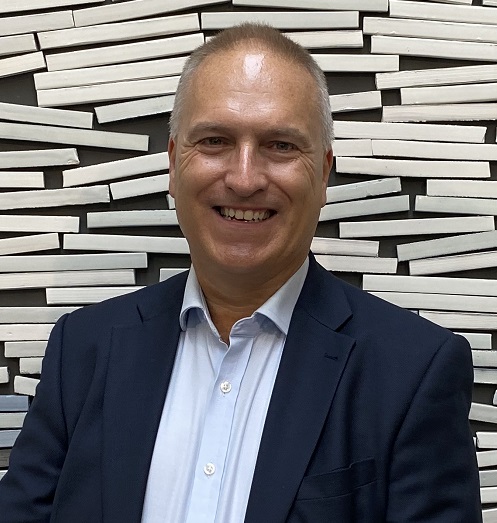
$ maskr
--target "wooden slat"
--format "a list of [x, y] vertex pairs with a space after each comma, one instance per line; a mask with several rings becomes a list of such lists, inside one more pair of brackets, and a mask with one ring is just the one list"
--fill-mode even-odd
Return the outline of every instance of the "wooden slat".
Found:
[[4, 171], [0, 171], [0, 188], [22, 188], [26, 189], [31, 188], [42, 188], [45, 186], [44, 179], [44, 172], [16, 171], [12, 172]]
[[0, 239], [0, 255], [13, 254], [28, 252], [33, 252], [56, 249], [60, 247], [59, 237], [57, 233], [45, 233], [47, 234], [29, 235], [20, 237], [6, 238]]
[[374, 72], [372, 73], [398, 71], [399, 69], [399, 56], [395, 55], [389, 56], [349, 54], [312, 54], [313, 57], [324, 72]]
[[238, 6], [253, 7], [276, 8], [299, 9], [313, 9], [346, 10], [388, 12], [388, 0], [232, 0], [233, 5]]
[[25, 105], [0, 102], [0, 119], [20, 122], [53, 125], [65, 127], [76, 127], [80, 128], [91, 129], [93, 125], [93, 114], [89, 112], [34, 107]]
[[24, 375], [26, 374], [30, 375], [37, 374], [41, 374], [42, 360], [44, 359], [41, 357], [30, 357], [26, 358], [21, 358], [19, 362], [19, 372]]
[[162, 152], [136, 157], [77, 168], [63, 171], [63, 186], [67, 187], [100, 182], [148, 173], [165, 170], [169, 169], [169, 158], [167, 152]]
[[26, 394], [24, 395], [34, 396], [36, 392], [36, 388], [39, 382], [39, 379], [32, 378], [21, 376], [16, 376], [14, 379], [14, 392], [18, 394]]
[[[480, 486], [497, 486], [497, 470], [479, 470]], [[492, 511], [497, 515], [497, 509], [487, 509]], [[489, 522], [488, 518], [486, 521], [485, 516], [483, 521], [488, 523]], [[482, 512], [485, 513], [485, 510]]]
[[378, 176], [412, 177], [425, 178], [490, 178], [490, 167], [488, 163], [484, 162], [478, 162], [426, 160], [401, 160], [391, 159], [369, 158], [340, 157], [336, 159], [336, 172], [341, 173], [360, 174]]
[[0, 14], [39, 10], [44, 9], [50, 9], [70, 6], [74, 6], [79, 4], [102, 3], [106, 0], [3, 0], [0, 4]]
[[328, 204], [321, 208], [319, 221], [337, 220], [351, 217], [400, 212], [409, 211], [409, 195], [391, 196], [390, 197], [376, 198]]
[[54, 324], [0, 324], [0, 341], [13, 341], [46, 340], [47, 341]]
[[[497, 327], [497, 315], [493, 314], [471, 313], [450, 312], [432, 311], [419, 311], [419, 315], [424, 318], [446, 328], [453, 329], [461, 329], [482, 330], [486, 331], [491, 330], [495, 330]], [[470, 415], [470, 419], [474, 419]]]
[[90, 67], [58, 71], [41, 72], [34, 74], [35, 89], [40, 90], [92, 85], [133, 80], [164, 77], [179, 75], [181, 72], [187, 57], [186, 56], [176, 57], [145, 61], [95, 67]]
[[0, 307], [0, 323], [55, 323], [61, 316], [74, 310], [76, 310], [76, 307], [26, 307], [8, 306], [6, 307]]
[[8, 36], [0, 37], [0, 56], [7, 55], [13, 55], [32, 52], [38, 50], [37, 44], [35, 40], [34, 35], [30, 34], [26, 34], [24, 35], [20, 35]]
[[[29, 272], [62, 271], [99, 270], [109, 269], [147, 268], [147, 255], [143, 252], [137, 252], [135, 253], [126, 253], [118, 254], [114, 253], [98, 254], [44, 255], [0, 257], [0, 272]], [[52, 239], [57, 235], [50, 235]], [[58, 246], [58, 235], [57, 237], [57, 248]]]
[[31, 33], [69, 28], [74, 27], [74, 22], [72, 16], [72, 11], [61, 11], [5, 17], [0, 18], [0, 34], [5, 35], [10, 35]]
[[149, 194], [153, 194], [163, 192], [167, 192], [169, 189], [169, 174], [161, 174], [163, 175], [148, 176], [143, 178], [123, 181], [110, 184], [110, 188], [113, 200], [128, 198]]
[[300, 45], [308, 49], [329, 48], [362, 48], [364, 43], [362, 30], [332, 31], [322, 31], [307, 31], [289, 32], [283, 33], [289, 38], [296, 42]]
[[454, 180], [427, 180], [427, 195], [432, 196], [464, 197], [473, 198], [497, 198], [497, 181]]
[[201, 26], [202, 30], [217, 30], [226, 28], [238, 24], [248, 22], [255, 22], [267, 24], [280, 29], [355, 29], [359, 27], [359, 15], [358, 11], [344, 11], [340, 12], [320, 11], [280, 11], [276, 12], [264, 11], [258, 11], [242, 12], [239, 11], [235, 12], [201, 12]]
[[405, 261], [465, 252], [487, 249], [497, 248], [497, 231], [488, 231], [479, 233], [464, 235], [453, 236], [397, 245], [397, 253], [399, 261]]
[[311, 251], [315, 254], [341, 255], [348, 256], [368, 256], [377, 257], [379, 253], [379, 242], [375, 241], [359, 240], [346, 240], [334, 238], [314, 237], [311, 243]]
[[444, 273], [462, 271], [474, 270], [491, 267], [497, 267], [497, 251], [491, 251], [479, 253], [463, 254], [416, 260], [409, 261], [409, 272], [413, 275], [422, 275]]
[[26, 73], [43, 69], [46, 67], [45, 58], [43, 52], [32, 52], [34, 53], [23, 54], [23, 55], [0, 59], [0, 78]]
[[384, 106], [382, 120], [388, 122], [419, 122], [442, 121], [467, 121], [490, 120], [497, 120], [497, 103], [472, 103], [470, 104], [450, 104], [428, 105], [418, 105]]
[[[40, 357], [44, 356], [46, 349], [47, 345], [47, 341], [15, 341], [11, 342], [7, 341], [5, 343], [5, 358], [34, 357]], [[53, 308], [59, 308], [58, 306]]]
[[150, 96], [163, 95], [175, 92], [179, 81], [179, 76], [171, 76], [173, 77], [157, 78], [118, 82], [65, 88], [41, 90], [37, 91], [38, 105], [45, 107], [51, 107], [108, 101], [121, 100]]
[[334, 140], [333, 145], [333, 152], [335, 157], [342, 157], [346, 156], [359, 157], [372, 157], [372, 141], [368, 139], [351, 139], [349, 140]]
[[317, 255], [316, 255], [316, 259], [318, 263], [328, 270], [338, 272], [347, 272], [372, 273], [391, 274], [396, 272], [397, 268], [397, 262], [396, 258], [384, 258], [353, 256]]
[[470, 214], [481, 215], [497, 215], [497, 200], [472, 198], [442, 197], [435, 197], [431, 196], [417, 195], [415, 201], [415, 211], [421, 212], [440, 213]]
[[94, 203], [108, 203], [110, 200], [108, 185], [97, 185], [89, 187], [42, 190], [7, 192], [0, 193], [0, 209], [4, 210], [55, 207], [71, 205], [84, 205]]
[[382, 107], [381, 92], [379, 91], [367, 91], [369, 92], [350, 93], [338, 95], [332, 95], [329, 97], [331, 108], [333, 113], [342, 112], [346, 112], [364, 110], [377, 109]]
[[167, 95], [163, 96], [143, 99], [95, 107], [95, 111], [99, 124], [105, 123], [130, 119], [172, 112], [175, 95]]
[[35, 125], [20, 123], [0, 122], [0, 139], [18, 140], [36, 142], [40, 141], [44, 142], [107, 148], [143, 151], [147, 151], [149, 139], [147, 135], [114, 132], [41, 125]]
[[497, 83], [472, 83], [474, 84], [462, 85], [423, 87], [401, 88], [401, 103], [407, 105], [438, 104], [442, 103], [446, 104], [480, 102], [489, 102], [497, 100], [496, 89], [497, 91]]
[[340, 237], [349, 238], [413, 235], [442, 234], [473, 232], [481, 232], [495, 229], [494, 216], [486, 216], [484, 217], [471, 217], [437, 218], [393, 220], [353, 222], [344, 222], [340, 223]]
[[66, 149], [27, 150], [19, 151], [0, 151], [0, 169], [51, 166], [62, 166], [79, 165], [79, 160], [76, 149], [72, 148]]
[[160, 268], [159, 281], [161, 282], [189, 269], [181, 268]]
[[47, 49], [113, 42], [122, 42], [130, 40], [163, 36], [179, 33], [195, 32], [200, 30], [199, 18], [196, 13], [181, 15], [117, 23], [44, 32], [38, 33], [38, 37], [41, 49]]
[[0, 413], [0, 429], [11, 429], [22, 428], [24, 420], [26, 413], [24, 412], [14, 412], [10, 413], [8, 412]]
[[0, 232], [79, 232], [79, 217], [75, 216], [50, 216], [28, 215], [0, 215]]
[[135, 211], [115, 211], [93, 212], [87, 213], [87, 228], [93, 228], [124, 227], [147, 226], [173, 226], [178, 225], [178, 221], [175, 210], [139, 210]]
[[334, 121], [334, 128], [335, 137], [345, 139], [386, 139], [452, 142], [473, 143], [484, 143], [487, 128], [484, 126], [470, 126], [450, 125], [428, 124], [350, 121]]
[[466, 338], [470, 345], [472, 349], [487, 350], [492, 350], [492, 334], [488, 333], [480, 333], [458, 332], [454, 333], [462, 336]]
[[28, 398], [29, 397], [25, 396], [7, 394], [5, 395], [0, 395], [0, 412], [23, 412], [28, 410], [29, 406]]
[[[493, 368], [497, 367], [497, 351], [491, 350], [472, 350], [472, 359], [474, 367], [482, 367]], [[493, 448], [497, 449], [497, 445]]]
[[327, 188], [326, 193], [326, 197], [327, 203], [334, 203], [338, 202], [356, 200], [368, 197], [396, 193], [401, 191], [401, 179], [397, 177], [395, 178], [389, 178], [366, 181], [332, 186]]
[[119, 235], [97, 234], [64, 234], [64, 249], [81, 250], [144, 252], [150, 252], [176, 254], [189, 254], [189, 248], [186, 238], [145, 236]]
[[189, 53], [205, 41], [202, 32], [186, 35], [118, 45], [52, 54], [47, 56], [47, 67], [49, 71], [72, 69], [129, 62]]
[[46, 288], [46, 296], [47, 304], [73, 304], [82, 305], [96, 303], [101, 301], [133, 292], [142, 288], [141, 286], [128, 286], [126, 287], [82, 287], [70, 288], [66, 287], [62, 288]]

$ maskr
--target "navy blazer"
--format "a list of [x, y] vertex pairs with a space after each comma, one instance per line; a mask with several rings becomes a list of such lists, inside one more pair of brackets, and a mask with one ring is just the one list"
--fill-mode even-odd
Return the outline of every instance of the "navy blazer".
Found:
[[[476, 523], [481, 521], [477, 466], [468, 420], [472, 386], [471, 352], [465, 340], [413, 314], [389, 304], [335, 278], [311, 259], [308, 275], [294, 311], [266, 419], [245, 519], [245, 523], [364, 523], [393, 522]], [[44, 360], [41, 381], [21, 433], [12, 452], [9, 471], [0, 483], [0, 520], [4, 523], [52, 522], [63, 523], [140, 523], [149, 467], [180, 334], [179, 315], [186, 278], [184, 274], [140, 291], [75, 311], [59, 320], [53, 331]]]

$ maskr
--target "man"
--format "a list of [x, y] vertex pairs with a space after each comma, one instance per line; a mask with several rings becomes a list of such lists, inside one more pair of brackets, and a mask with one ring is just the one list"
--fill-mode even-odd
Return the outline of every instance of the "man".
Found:
[[183, 73], [171, 122], [170, 153], [170, 193], [175, 197], [180, 225], [191, 247], [192, 271], [158, 285], [66, 315], [54, 329], [45, 358], [41, 384], [12, 455], [10, 469], [0, 485], [0, 512], [3, 522], [220, 523], [481, 522], [474, 449], [467, 420], [472, 385], [471, 356], [464, 339], [333, 278], [308, 255], [332, 165], [330, 112], [324, 77], [305, 50], [265, 26], [246, 25], [227, 30], [196, 51]]

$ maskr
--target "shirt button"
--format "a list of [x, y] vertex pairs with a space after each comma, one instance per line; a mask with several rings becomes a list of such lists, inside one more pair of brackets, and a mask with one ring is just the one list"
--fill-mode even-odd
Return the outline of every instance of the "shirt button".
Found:
[[214, 474], [215, 472], [215, 465], [211, 463], [207, 463], [204, 467], [203, 469], [205, 474], [208, 476], [210, 476]]
[[220, 388], [223, 393], [228, 393], [231, 391], [232, 387], [231, 383], [228, 381], [224, 381], [220, 384]]

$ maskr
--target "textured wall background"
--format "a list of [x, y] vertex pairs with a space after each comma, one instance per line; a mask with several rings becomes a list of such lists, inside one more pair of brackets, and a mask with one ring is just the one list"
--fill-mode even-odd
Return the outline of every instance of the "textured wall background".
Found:
[[176, 223], [173, 200], [168, 199], [167, 124], [179, 73], [186, 54], [218, 29], [248, 19], [274, 24], [310, 49], [327, 74], [336, 127], [335, 162], [328, 205], [323, 209], [313, 249], [322, 263], [342, 277], [468, 337], [473, 349], [475, 368], [474, 406], [470, 415], [478, 442], [485, 521], [496, 521], [497, 479], [497, 408], [494, 396], [497, 383], [497, 355], [492, 335], [497, 326], [497, 233], [494, 226], [497, 213], [496, 131], [497, 107], [497, 1], [489, 0], [404, 1], [400, 0], [242, 0], [230, 2], [191, 0], [130, 0], [123, 2], [75, 0], [2, 0], [0, 12], [0, 412], [0, 468], [7, 468], [9, 449], [22, 422], [25, 399], [11, 399], [11, 394], [33, 395], [50, 327], [64, 311], [167, 278], [170, 270], [189, 266], [188, 248]]

